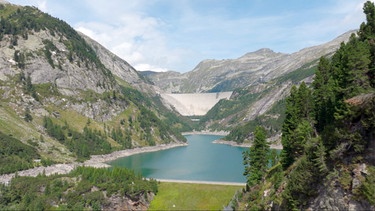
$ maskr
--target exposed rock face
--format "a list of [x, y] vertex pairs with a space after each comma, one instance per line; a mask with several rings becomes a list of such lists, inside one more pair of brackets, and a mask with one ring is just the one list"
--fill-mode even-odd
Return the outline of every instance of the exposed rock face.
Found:
[[144, 82], [140, 77], [135, 69], [128, 63], [111, 52], [100, 44], [94, 40], [87, 36], [82, 33], [79, 33], [92, 48], [93, 48], [100, 60], [106, 68], [108, 68], [112, 73], [128, 83], [133, 85], [135, 84]]
[[[17, 62], [14, 60], [16, 52], [25, 56], [25, 67], [24, 69], [25, 75], [30, 75], [33, 84], [37, 84], [50, 83], [57, 86], [60, 92], [65, 95], [77, 95], [79, 90], [91, 90], [98, 93], [102, 93], [113, 88], [114, 84], [109, 77], [105, 75], [105, 70], [92, 63], [86, 62], [74, 55], [71, 63], [68, 58], [68, 47], [63, 43], [66, 39], [63, 35], [55, 36], [45, 29], [28, 35], [28, 39], [18, 39], [18, 45], [8, 48], [11, 44], [11, 37], [6, 34], [0, 42], [0, 46], [3, 49], [0, 53], [0, 79], [5, 80], [9, 77], [21, 72], [23, 70], [17, 67]], [[54, 65], [53, 67], [44, 55], [45, 50], [51, 52], [51, 59]], [[56, 47], [56, 49], [50, 50], [46, 50], [45, 40], [50, 41], [52, 45]]]
[[205, 60], [199, 63], [192, 71], [182, 74], [174, 72], [146, 74], [158, 87], [168, 93], [192, 93], [209, 92], [232, 91], [236, 88], [246, 87], [253, 84], [258, 81], [267, 81], [273, 79], [291, 71], [295, 70], [308, 63], [316, 61], [322, 56], [331, 54], [337, 50], [342, 42], [348, 41], [349, 36], [356, 31], [349, 31], [330, 42], [318, 46], [302, 49], [301, 51], [291, 54], [277, 53], [265, 48], [254, 52], [248, 53], [237, 59], [213, 60]]
[[256, 117], [261, 115], [265, 113], [278, 101], [285, 98], [289, 93], [293, 83], [287, 82], [283, 84], [282, 83], [279, 87], [275, 87], [270, 91], [271, 92], [258, 100], [250, 107], [249, 107], [247, 112], [245, 115], [246, 120], [254, 120]]
[[367, 175], [366, 164], [362, 163], [363, 164], [359, 164], [353, 169], [351, 177], [351, 186], [346, 190], [342, 188], [338, 181], [338, 178], [332, 180], [329, 184], [325, 185], [322, 184], [319, 188], [318, 196], [311, 200], [310, 204], [307, 210], [349, 210], [353, 211], [358, 210], [375, 210], [375, 207], [370, 205], [368, 201], [362, 200], [355, 197], [353, 193], [357, 191], [358, 193], [362, 180], [363, 182], [363, 175]]
[[[11, 48], [7, 48], [10, 44], [10, 37], [6, 36], [0, 41], [0, 46], [3, 50], [0, 53], [0, 80], [7, 81], [16, 75], [22, 72], [31, 79], [31, 84], [50, 84], [50, 89], [56, 87], [59, 93], [65, 96], [75, 96], [75, 102], [64, 99], [63, 101], [54, 97], [46, 98], [45, 102], [52, 103], [58, 106], [65, 105], [65, 108], [71, 108], [88, 117], [103, 121], [108, 120], [123, 110], [126, 105], [121, 102], [114, 102], [110, 104], [100, 100], [92, 103], [82, 102], [81, 97], [76, 97], [85, 91], [91, 91], [99, 94], [111, 91], [116, 90], [117, 86], [114, 80], [104, 67], [99, 67], [93, 63], [81, 61], [78, 57], [74, 56], [71, 63], [68, 58], [68, 50], [63, 42], [64, 38], [52, 35], [47, 31], [39, 31], [28, 35], [28, 39], [18, 39], [18, 45]], [[43, 105], [35, 100], [31, 100], [28, 105], [19, 101], [14, 102], [20, 108], [31, 107], [32, 111], [43, 110]], [[57, 48], [51, 52], [51, 56], [54, 66], [49, 63], [43, 52], [46, 51], [45, 47], [44, 40], [49, 40]], [[3, 87], [4, 90], [9, 90], [4, 92], [3, 99], [15, 100], [12, 95], [19, 92], [18, 96], [22, 96], [22, 88], [12, 91], [14, 85], [9, 84], [8, 88]], [[14, 59], [16, 52], [25, 55], [25, 68], [19, 68], [17, 63]]]
[[99, 43], [87, 36], [81, 33], [79, 33], [85, 40], [94, 50], [102, 63], [107, 69], [111, 71], [111, 73], [140, 91], [147, 93], [153, 96], [157, 95], [157, 94], [162, 92], [159, 87], [156, 86], [144, 79], [144, 77], [140, 74], [130, 64], [113, 53], [104, 47]]
[[139, 211], [143, 210], [147, 210], [151, 202], [155, 195], [154, 193], [150, 192], [149, 193], [145, 193], [141, 195], [136, 199], [132, 199], [126, 196], [121, 196], [117, 194], [112, 196], [108, 198], [109, 204], [108, 204], [101, 208], [104, 210], [114, 210], [118, 211], [133, 210], [139, 210]]

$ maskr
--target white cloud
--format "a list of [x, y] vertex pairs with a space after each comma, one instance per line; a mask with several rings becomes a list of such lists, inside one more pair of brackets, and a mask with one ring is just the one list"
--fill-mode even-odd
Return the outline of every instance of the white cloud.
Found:
[[41, 0], [43, 1], [38, 1], [37, 4], [37, 8], [38, 8], [42, 11], [44, 12], [48, 12], [47, 7], [47, 0]]
[[[17, 2], [27, 2], [27, 4], [33, 4], [43, 10], [66, 21], [79, 30], [97, 41], [128, 62], [139, 70], [164, 70], [189, 71], [203, 59], [221, 59], [238, 57], [245, 53], [264, 47], [268, 47], [276, 51], [292, 53], [306, 47], [327, 42], [349, 30], [358, 28], [361, 22], [365, 21], [362, 9], [365, 0], [329, 0], [323, 3], [314, 1], [305, 3], [293, 2], [294, 5], [282, 4], [277, 1], [253, 1], [245, 2], [239, 13], [233, 13], [232, 9], [238, 9], [238, 2], [217, 1], [203, 0], [198, 2], [186, 0], [175, 1], [171, 0], [113, 0], [109, 1], [99, 0], [66, 0], [62, 1], [50, 0], [13, 0]], [[312, 3], [313, 7], [303, 7]]]
[[135, 68], [140, 71], [144, 71], [151, 70], [157, 72], [165, 72], [169, 70], [165, 68], [162, 68], [150, 65], [151, 64], [138, 64], [133, 68]]
[[165, 67], [170, 62], [168, 58], [169, 51], [165, 37], [159, 28], [163, 28], [163, 22], [155, 18], [144, 16], [138, 13], [127, 13], [109, 23], [107, 22], [81, 22], [76, 24], [75, 28], [96, 40], [127, 61], [139, 70], [147, 70], [144, 68], [152, 68], [160, 70], [164, 70], [163, 66]]

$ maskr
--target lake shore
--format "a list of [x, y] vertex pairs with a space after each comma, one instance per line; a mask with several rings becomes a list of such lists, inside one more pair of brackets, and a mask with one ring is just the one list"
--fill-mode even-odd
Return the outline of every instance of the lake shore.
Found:
[[[231, 141], [226, 141], [219, 139], [220, 140], [216, 140], [211, 143], [220, 144], [224, 144], [236, 147], [242, 147], [247, 148], [251, 147], [251, 144], [249, 143], [244, 143], [238, 144], [237, 142]], [[282, 145], [280, 144], [272, 144], [274, 143], [270, 144], [270, 148], [273, 149], [279, 149], [279, 150], [283, 149]]]
[[170, 144], [165, 144], [154, 146], [150, 146], [138, 148], [129, 149], [118, 151], [113, 152], [109, 154], [99, 155], [92, 155], [91, 158], [83, 163], [85, 166], [100, 167], [107, 167], [111, 166], [105, 163], [111, 161], [112, 161], [122, 157], [125, 157], [133, 155], [142, 153], [159, 151], [173, 148], [177, 147], [188, 146], [188, 144], [186, 143], [174, 143]]
[[[40, 174], [44, 174], [48, 176], [55, 174], [66, 174], [70, 172], [79, 166], [89, 166], [99, 168], [106, 168], [111, 166], [105, 162], [112, 161], [122, 157], [125, 157], [133, 155], [142, 153], [158, 151], [178, 147], [188, 146], [188, 143], [174, 143], [170, 144], [164, 144], [155, 146], [151, 146], [139, 148], [129, 149], [118, 151], [113, 152], [109, 154], [99, 155], [92, 155], [89, 160], [82, 163], [75, 162], [71, 163], [61, 164], [56, 164], [46, 167], [42, 166], [16, 172], [20, 176], [28, 176], [35, 177]], [[0, 183], [8, 184], [14, 176], [15, 177], [16, 173], [12, 173], [10, 174], [0, 175]]]
[[159, 182], [174, 183], [179, 183], [196, 184], [202, 184], [217, 185], [234, 186], [246, 186], [246, 183], [232, 182], [228, 182], [210, 181], [202, 181], [186, 180], [182, 180], [164, 179], [155, 179]]

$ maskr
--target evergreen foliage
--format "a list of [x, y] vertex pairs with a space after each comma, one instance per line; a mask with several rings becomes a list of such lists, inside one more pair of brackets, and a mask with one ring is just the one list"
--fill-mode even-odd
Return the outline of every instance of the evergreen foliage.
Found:
[[[140, 122], [140, 126], [145, 133], [145, 137], [147, 142], [151, 145], [155, 145], [155, 141], [153, 139], [152, 128], [158, 128], [158, 133], [164, 142], [165, 143], [169, 143], [173, 141], [170, 137], [172, 136], [182, 141], [186, 141], [185, 137], [181, 135], [181, 132], [185, 130], [189, 130], [192, 128], [186, 122], [187, 120], [182, 121], [174, 114], [169, 111], [162, 110], [162, 108], [166, 109], [160, 101], [160, 99], [156, 101], [156, 105], [154, 105], [150, 98], [146, 96], [137, 90], [132, 88], [126, 87], [122, 87], [122, 94], [127, 97], [127, 99], [135, 104], [140, 110], [140, 116], [138, 119]], [[147, 108], [153, 109], [151, 110]]]
[[10, 173], [21, 170], [27, 169], [33, 167], [33, 160], [40, 158], [40, 156], [35, 148], [32, 147], [23, 143], [17, 139], [14, 138], [1, 132], [0, 133], [0, 174], [5, 174]]
[[91, 129], [85, 126], [82, 133], [76, 131], [70, 128], [69, 125], [61, 126], [53, 122], [51, 118], [47, 117], [44, 117], [43, 122], [46, 131], [49, 135], [57, 140], [61, 143], [65, 145], [71, 152], [75, 153], [79, 160], [89, 159], [90, 155], [97, 154], [104, 154], [108, 153], [112, 151], [112, 147], [107, 140], [107, 136], [100, 131]]
[[269, 145], [266, 140], [266, 133], [264, 128], [258, 126], [255, 130], [253, 143], [249, 150], [243, 152], [243, 157], [245, 168], [244, 176], [248, 177], [247, 178], [247, 185], [252, 186], [259, 183], [262, 179], [268, 167], [268, 160], [269, 156], [268, 155], [270, 150]]
[[[235, 124], [240, 121], [239, 117], [242, 117], [245, 112], [243, 109], [260, 97], [268, 93], [273, 88], [272, 87], [260, 93], [254, 93], [251, 91], [254, 87], [238, 89], [233, 92], [233, 99], [220, 101], [207, 113], [205, 117], [201, 119], [201, 126], [212, 120], [219, 120], [230, 117], [231, 121], [228, 123], [236, 126], [230, 128], [230, 134], [225, 137], [226, 140], [234, 141], [238, 143], [242, 143], [246, 140], [248, 140], [251, 135], [248, 131], [254, 131], [257, 125], [261, 125], [267, 130], [267, 138], [281, 133], [283, 124], [285, 117], [285, 100], [281, 100], [275, 103], [273, 107], [263, 115], [258, 116], [253, 120], [248, 121], [244, 124], [239, 125]], [[316, 71], [317, 67], [317, 60], [307, 64], [296, 70], [281, 76], [273, 80], [274, 86], [278, 86], [290, 80], [294, 84], [298, 83], [302, 80], [313, 75]]]
[[311, 124], [313, 117], [313, 113], [314, 107], [312, 97], [312, 92], [303, 82], [299, 87], [293, 86], [291, 90], [290, 95], [286, 100], [286, 117], [284, 123], [282, 127], [282, 139], [283, 149], [281, 155], [281, 162], [284, 168], [285, 169], [291, 165], [294, 161], [304, 153], [304, 144], [312, 137], [313, 133], [313, 129]]
[[24, 120], [27, 122], [31, 122], [33, 119], [32, 114], [31, 116], [30, 109], [28, 108], [25, 109], [25, 113]]
[[[369, 147], [375, 136], [375, 91], [374, 87], [375, 41], [375, 7], [373, 2], [367, 1], [364, 6], [367, 22], [362, 24], [357, 34], [353, 34], [347, 43], [342, 43], [340, 47], [331, 58], [321, 58], [318, 65], [315, 78], [311, 89], [303, 83], [298, 87], [294, 86], [291, 90], [290, 96], [286, 100], [285, 120], [282, 127], [282, 140], [283, 148], [280, 162], [284, 171], [276, 171], [277, 164], [267, 172], [266, 178], [273, 183], [282, 184], [274, 186], [274, 192], [266, 199], [272, 201], [274, 208], [289, 210], [302, 210], [309, 207], [309, 202], [318, 194], [319, 188], [331, 184], [336, 184], [332, 189], [338, 188], [353, 196], [355, 200], [364, 200], [368, 203], [374, 205], [374, 189], [375, 183], [373, 179], [373, 160], [367, 154], [375, 152]], [[366, 162], [368, 173], [360, 177], [361, 185], [359, 189], [353, 188], [354, 177], [352, 173], [354, 166]], [[247, 209], [266, 209], [267, 201], [258, 199]], [[249, 188], [257, 193], [268, 187], [266, 180], [263, 184], [258, 184]], [[286, 176], [281, 181], [277, 179], [282, 174]], [[250, 197], [256, 193], [249, 193]]]
[[108, 198], [116, 194], [120, 197], [127, 197], [136, 201], [146, 193], [152, 192], [156, 194], [158, 191], [157, 183], [154, 179], [147, 180], [136, 174], [132, 171], [124, 168], [105, 169], [101, 169], [89, 167], [79, 167], [70, 173], [65, 175], [55, 175], [49, 176], [41, 175], [37, 177], [15, 177], [8, 186], [0, 185], [0, 210], [96, 210], [101, 210], [110, 203]]

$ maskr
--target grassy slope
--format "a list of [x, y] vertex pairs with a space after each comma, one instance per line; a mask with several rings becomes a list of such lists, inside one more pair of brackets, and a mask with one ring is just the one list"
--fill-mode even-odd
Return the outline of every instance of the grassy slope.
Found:
[[215, 185], [201, 184], [169, 183], [163, 182], [158, 185], [158, 192], [154, 199], [151, 203], [149, 210], [220, 210], [224, 208], [229, 202], [237, 190], [242, 188], [238, 186]]
[[29, 123], [25, 121], [16, 114], [13, 109], [6, 105], [6, 103], [0, 103], [0, 131], [17, 139], [18, 139], [25, 144], [29, 144], [28, 141], [37, 142], [38, 146], [37, 148], [40, 154], [45, 158], [52, 159], [57, 162], [69, 162], [73, 160], [70, 152], [68, 152], [66, 148], [58, 142], [52, 139], [47, 136], [43, 135], [44, 140], [42, 141], [40, 140], [41, 134], [38, 128], [38, 124], [41, 124], [41, 118], [34, 115], [34, 119], [33, 122]]

